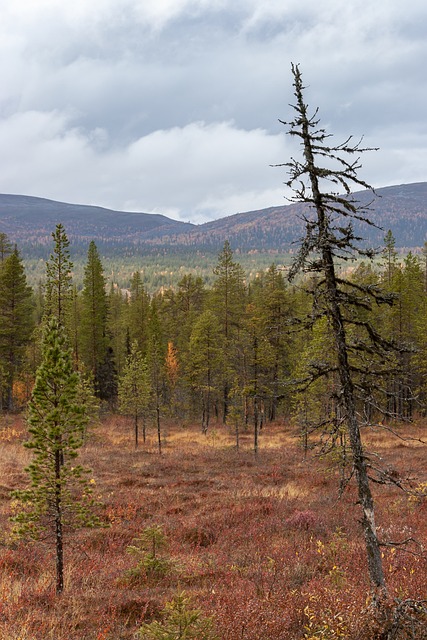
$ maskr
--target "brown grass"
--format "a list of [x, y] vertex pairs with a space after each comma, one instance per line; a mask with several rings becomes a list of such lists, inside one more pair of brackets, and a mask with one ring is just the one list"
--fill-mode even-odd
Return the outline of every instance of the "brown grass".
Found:
[[[22, 446], [26, 428], [19, 417], [9, 418], [0, 430], [1, 449], [0, 473], [0, 638], [6, 640], [123, 640], [132, 638], [142, 621], [158, 616], [165, 602], [180, 588], [193, 596], [196, 605], [215, 619], [220, 640], [294, 640], [313, 637], [373, 640], [380, 624], [365, 606], [369, 589], [356, 495], [352, 484], [338, 500], [338, 474], [329, 461], [303, 455], [293, 429], [284, 424], [267, 425], [262, 431], [258, 456], [253, 455], [251, 433], [242, 434], [240, 451], [236, 452], [233, 433], [221, 425], [215, 425], [205, 437], [192, 425], [166, 424], [163, 455], [159, 457], [155, 435], [151, 427], [147, 444], [134, 451], [132, 425], [122, 417], [112, 416], [96, 427], [82, 452], [81, 461], [93, 469], [96, 492], [105, 505], [102, 515], [108, 528], [71, 533], [66, 540], [66, 590], [61, 597], [54, 596], [54, 561], [52, 545], [11, 541], [9, 534], [10, 490], [25, 486], [29, 453]], [[374, 487], [381, 536], [394, 542], [411, 536], [426, 543], [425, 502], [412, 500], [394, 487]], [[390, 597], [427, 597], [426, 559], [394, 548], [383, 548]], [[404, 442], [381, 430], [371, 430], [365, 434], [371, 446], [415, 486], [425, 481], [425, 450], [417, 441]], [[144, 528], [160, 523], [168, 539], [169, 570], [162, 576], [128, 574], [137, 561], [125, 549]], [[398, 425], [399, 433], [422, 438], [425, 425]]]

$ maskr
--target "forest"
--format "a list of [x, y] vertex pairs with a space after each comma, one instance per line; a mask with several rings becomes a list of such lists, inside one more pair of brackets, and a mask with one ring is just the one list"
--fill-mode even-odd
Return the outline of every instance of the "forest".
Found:
[[[9, 640], [116, 640], [120, 638], [224, 640], [304, 640], [344, 638], [363, 640], [418, 640], [427, 637], [426, 553], [424, 549], [426, 496], [424, 435], [427, 406], [427, 254], [398, 256], [392, 231], [386, 232], [380, 256], [358, 244], [351, 220], [369, 222], [367, 209], [324, 187], [324, 180], [368, 187], [357, 175], [358, 163], [345, 158], [366, 151], [349, 140], [334, 147], [305, 104], [299, 67], [293, 66], [296, 115], [287, 132], [302, 140], [303, 159], [286, 162], [296, 199], [312, 205], [313, 217], [305, 219], [306, 234], [288, 269], [273, 264], [249, 280], [227, 240], [217, 257], [209, 287], [199, 275], [183, 274], [177, 285], [148, 293], [140, 270], [135, 270], [126, 288], [108, 280], [96, 242], [89, 243], [81, 287], [73, 283], [73, 262], [66, 230], [61, 223], [52, 231], [52, 252], [45, 264], [45, 279], [30, 288], [19, 249], [0, 233], [0, 376], [2, 461], [0, 563], [0, 634]], [[325, 158], [339, 161], [337, 170], [315, 164]]]
[[[303, 412], [307, 423], [327, 418], [334, 408], [321, 401], [333, 383], [332, 372], [324, 381], [321, 377], [302, 393], [292, 381], [303, 379], [313, 361], [332, 363], [334, 357], [327, 320], [323, 317], [307, 331], [300, 328], [311, 311], [311, 290], [316, 286], [316, 278], [289, 284], [286, 277], [288, 270], [274, 264], [248, 281], [228, 242], [219, 254], [212, 276], [213, 284], [207, 287], [201, 277], [190, 274], [183, 275], [175, 288], [163, 288], [150, 296], [143, 283], [141, 271], [134, 272], [126, 289], [113, 282], [107, 287], [103, 265], [95, 243], [90, 245], [84, 270], [83, 286], [77, 288], [72, 281], [72, 263], [65, 230], [59, 224], [52, 234], [52, 255], [46, 263], [46, 280], [34, 289], [28, 286], [24, 267], [17, 247], [13, 248], [4, 235], [0, 236], [1, 264], [1, 406], [4, 411], [21, 411], [29, 400], [41, 357], [40, 340], [44, 320], [56, 304], [61, 309], [72, 352], [73, 363], [92, 390], [103, 410], [119, 410], [118, 388], [126, 372], [130, 354], [135, 352], [143, 358], [149, 370], [147, 406], [139, 411], [148, 417], [153, 411], [153, 381], [157, 369], [159, 378], [158, 393], [163, 415], [198, 421], [205, 430], [213, 416], [225, 423], [230, 413], [245, 426], [275, 420], [278, 416], [297, 419]], [[343, 274], [354, 285], [380, 289], [394, 298], [391, 305], [378, 305], [370, 310], [370, 323], [382, 327], [382, 335], [400, 346], [394, 357], [400, 360], [398, 379], [389, 370], [383, 375], [394, 417], [409, 420], [415, 415], [425, 415], [426, 392], [424, 363], [427, 346], [426, 308], [427, 266], [425, 258], [408, 253], [403, 260], [396, 250], [391, 231], [386, 234], [381, 259], [374, 264], [361, 261]], [[367, 415], [377, 410], [375, 397], [360, 398], [360, 410]]]

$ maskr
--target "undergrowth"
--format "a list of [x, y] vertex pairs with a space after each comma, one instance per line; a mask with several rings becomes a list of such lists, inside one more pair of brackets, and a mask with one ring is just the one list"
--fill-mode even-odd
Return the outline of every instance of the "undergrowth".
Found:
[[[384, 541], [383, 558], [390, 596], [379, 612], [370, 605], [364, 543], [358, 517], [357, 496], [351, 483], [342, 497], [338, 497], [339, 472], [331, 473], [328, 463], [303, 455], [296, 432], [283, 423], [263, 427], [258, 455], [253, 455], [251, 434], [242, 432], [239, 452], [234, 447], [234, 432], [215, 424], [215, 438], [203, 437], [195, 426], [165, 425], [166, 442], [161, 457], [157, 452], [156, 434], [149, 432], [147, 443], [137, 451], [133, 448], [131, 423], [113, 415], [96, 427], [82, 451], [82, 463], [92, 468], [95, 496], [105, 505], [103, 515], [107, 528], [67, 533], [65, 541], [65, 591], [61, 597], [55, 597], [54, 558], [50, 542], [28, 544], [11, 539], [8, 521], [11, 511], [10, 492], [23, 486], [28, 455], [22, 444], [25, 434], [21, 418], [9, 418], [2, 442], [0, 500], [0, 639], [8, 640], [121, 640], [162, 636], [179, 593], [183, 611], [197, 612], [194, 624], [220, 640], [304, 640], [346, 638], [353, 640], [410, 640], [413, 627], [418, 640], [425, 638], [424, 612], [410, 604], [427, 597], [427, 565], [420, 544], [427, 538], [425, 452], [415, 441], [402, 448], [390, 437], [372, 435], [373, 445], [395, 467], [412, 476], [417, 495], [406, 495], [391, 485], [375, 488], [379, 534]], [[409, 622], [392, 635], [398, 611], [406, 612]], [[407, 425], [402, 428], [420, 437], [423, 426]], [[409, 547], [397, 544], [410, 539]]]

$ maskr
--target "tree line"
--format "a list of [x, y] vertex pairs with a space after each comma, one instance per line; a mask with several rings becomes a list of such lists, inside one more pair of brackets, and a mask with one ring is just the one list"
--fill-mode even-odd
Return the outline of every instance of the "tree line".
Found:
[[[29, 398], [41, 356], [42, 325], [54, 314], [64, 327], [76, 370], [105, 409], [122, 410], [144, 420], [152, 414], [199, 421], [205, 433], [213, 419], [239, 426], [253, 425], [255, 432], [266, 422], [281, 416], [294, 418], [309, 429], [312, 424], [329, 419], [336, 409], [333, 401], [334, 375], [332, 363], [337, 356], [331, 344], [331, 324], [323, 313], [307, 327], [306, 321], [312, 314], [312, 295], [321, 291], [317, 274], [311, 274], [289, 284], [286, 273], [273, 264], [248, 284], [228, 242], [219, 253], [212, 286], [208, 288], [200, 277], [184, 274], [177, 287], [149, 296], [140, 271], [134, 272], [128, 290], [113, 285], [107, 290], [103, 265], [94, 241], [89, 246], [81, 290], [73, 284], [73, 267], [65, 229], [60, 223], [52, 234], [53, 250], [46, 264], [46, 282], [35, 290], [29, 288], [18, 248], [11, 245], [3, 233], [0, 243], [0, 400], [3, 411], [19, 410]], [[378, 290], [394, 304], [375, 304], [372, 309], [359, 308], [352, 331], [356, 342], [364, 320], [382, 329], [382, 336], [399, 346], [377, 382], [385, 388], [389, 415], [409, 420], [415, 412], [424, 414], [426, 402], [425, 368], [427, 344], [426, 301], [427, 278], [425, 258], [409, 253], [401, 263], [391, 232], [386, 233], [380, 265], [364, 261], [343, 268], [347, 287], [366, 287], [372, 292]], [[367, 421], [378, 419], [379, 397], [367, 380], [380, 363], [354, 351], [353, 359], [360, 369], [358, 410]], [[309, 379], [306, 389], [290, 383]], [[308, 375], [315, 367], [319, 375], [313, 381]]]

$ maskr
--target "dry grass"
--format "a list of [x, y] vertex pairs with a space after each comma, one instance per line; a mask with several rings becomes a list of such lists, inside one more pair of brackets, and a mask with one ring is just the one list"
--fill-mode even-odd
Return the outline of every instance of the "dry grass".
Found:
[[[66, 591], [59, 599], [54, 593], [54, 562], [52, 546], [13, 542], [8, 538], [9, 490], [25, 485], [29, 453], [21, 446], [26, 431], [20, 418], [10, 418], [0, 431], [2, 454], [0, 461], [0, 638], [6, 640], [124, 640], [132, 638], [141, 622], [155, 617], [177, 589], [185, 589], [206, 613], [214, 617], [221, 640], [298, 640], [307, 637], [374, 639], [376, 622], [369, 613], [362, 614], [369, 588], [354, 487], [350, 486], [339, 501], [338, 496], [338, 475], [329, 462], [303, 456], [293, 429], [284, 424], [267, 425], [261, 433], [259, 454], [254, 457], [251, 433], [242, 434], [240, 451], [236, 451], [233, 431], [215, 424], [206, 437], [193, 425], [166, 424], [163, 456], [158, 455], [156, 436], [150, 427], [147, 443], [134, 450], [132, 425], [125, 418], [113, 416], [97, 426], [81, 453], [82, 462], [92, 467], [97, 493], [105, 507], [102, 515], [108, 528], [71, 533], [66, 540]], [[394, 487], [377, 487], [376, 497], [380, 534], [389, 541], [412, 537], [426, 542], [425, 503], [409, 499]], [[384, 559], [391, 597], [427, 597], [426, 559], [385, 547]], [[125, 550], [145, 527], [160, 523], [168, 539], [169, 570], [160, 578], [144, 574], [128, 578], [135, 561]], [[417, 441], [404, 442], [378, 430], [366, 432], [371, 446], [405, 477], [411, 475], [413, 484], [425, 482], [425, 450]], [[397, 426], [400, 433], [422, 438], [424, 424]], [[338, 615], [347, 631], [338, 637]]]

